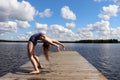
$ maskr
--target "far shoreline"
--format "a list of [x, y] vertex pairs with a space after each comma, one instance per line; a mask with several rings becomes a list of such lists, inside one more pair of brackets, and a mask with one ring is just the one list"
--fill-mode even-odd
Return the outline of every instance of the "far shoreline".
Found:
[[[101, 39], [97, 39], [95, 40], [86, 40], [72, 41], [61, 41], [59, 42], [66, 43], [120, 43], [120, 41], [119, 41], [116, 39], [103, 39], [105, 40]], [[22, 42], [27, 43], [28, 41], [14, 40], [0, 40], [0, 42], [20, 42], [18, 43]], [[39, 41], [37, 42], [42, 43], [42, 41]]]

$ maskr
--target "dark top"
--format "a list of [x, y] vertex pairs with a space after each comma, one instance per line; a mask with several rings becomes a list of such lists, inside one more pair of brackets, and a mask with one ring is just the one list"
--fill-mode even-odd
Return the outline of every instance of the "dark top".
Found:
[[38, 44], [37, 43], [37, 39], [38, 40], [40, 36], [45, 35], [42, 33], [35, 33], [37, 34], [33, 34], [29, 39], [29, 41], [33, 42], [34, 45]]

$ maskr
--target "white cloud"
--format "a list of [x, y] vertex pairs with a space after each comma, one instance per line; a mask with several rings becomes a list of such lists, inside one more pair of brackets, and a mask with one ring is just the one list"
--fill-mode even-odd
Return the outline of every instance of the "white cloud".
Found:
[[93, 0], [96, 2], [100, 2], [107, 1], [109, 0]]
[[48, 26], [49, 25], [45, 24], [36, 23], [35, 26], [37, 30], [44, 33], [45, 35], [48, 28]]
[[103, 21], [103, 20], [100, 22], [95, 22], [97, 23], [87, 25], [87, 26], [92, 28], [94, 30], [104, 31], [109, 30], [109, 21]]
[[73, 10], [72, 12], [68, 6], [64, 6], [61, 10], [61, 14], [64, 19], [75, 20], [76, 20], [76, 16], [73, 12]]
[[60, 25], [54, 24], [56, 25], [51, 25], [50, 27], [53, 33], [54, 32], [60, 34], [71, 32], [72, 31]]
[[66, 27], [69, 28], [75, 28], [75, 26], [76, 26], [74, 22], [70, 23], [66, 23]]
[[111, 28], [111, 33], [110, 34], [111, 38], [115, 39], [119, 39], [120, 41], [120, 27], [116, 27], [118, 28]]
[[79, 39], [78, 35], [73, 32], [69, 29], [66, 28], [61, 25], [55, 24], [54, 24], [50, 26], [51, 37], [54, 37], [58, 39], [63, 41], [70, 40], [74, 40]]
[[[16, 39], [20, 40], [18, 39], [23, 40], [26, 38], [28, 40], [30, 36], [34, 34], [35, 33], [42, 32], [46, 32], [47, 31], [46, 35], [51, 38], [53, 38], [63, 41], [67, 41], [65, 40], [69, 41], [74, 40], [79, 40], [80, 38], [78, 34], [76, 34], [69, 29], [66, 28], [61, 25], [56, 24], [50, 25], [50, 26], [49, 28], [47, 24], [44, 24], [36, 23], [35, 28], [37, 29], [34, 31], [25, 33], [25, 34], [18, 35], [16, 38]], [[22, 39], [21, 37], [22, 35]]]
[[30, 24], [26, 21], [18, 21], [17, 19], [16, 23], [17, 21], [17, 26], [20, 28], [29, 28], [30, 26]]
[[19, 34], [15, 36], [12, 37], [12, 39], [17, 40], [29, 40], [30, 36], [36, 33], [35, 31], [29, 31], [31, 32], [27, 32], [23, 34]]
[[14, 40], [16, 37], [16, 40], [27, 40], [28, 36], [24, 34], [20, 34], [15, 37], [14, 36]]
[[[79, 27], [78, 32], [77, 34], [73, 32], [69, 29], [66, 28], [61, 25], [55, 24], [51, 25], [49, 29], [48, 27], [48, 31], [49, 31], [51, 32], [45, 35], [50, 36], [48, 37], [53, 38], [63, 41], [79, 40], [90, 39], [117, 39], [115, 38], [120, 39], [120, 27], [115, 28], [111, 28], [110, 30], [110, 27], [107, 31], [105, 28], [102, 30], [98, 28], [95, 29], [95, 25], [97, 27], [103, 24], [106, 26], [107, 26], [107, 21], [105, 25], [103, 20], [103, 22], [101, 21], [102, 22], [97, 22], [93, 24], [89, 25], [87, 26], [89, 27], [84, 28], [80, 28]], [[31, 35], [37, 32], [28, 32], [24, 35], [18, 35], [17, 38], [17, 39], [21, 39], [22, 40], [26, 38], [28, 40]], [[20, 37], [22, 36], [22, 38]]]
[[98, 16], [104, 20], [109, 20], [110, 18], [110, 16], [102, 14], [98, 14], [100, 15]]
[[120, 35], [120, 27], [116, 27], [118, 28], [111, 28], [111, 35]]
[[30, 35], [29, 36], [34, 34], [36, 32], [27, 32], [26, 35]]
[[17, 0], [0, 0], [0, 21], [6, 21], [12, 19], [19, 20], [28, 21], [33, 20], [35, 14], [35, 10], [34, 7], [31, 6], [29, 2], [23, 0], [22, 2], [18, 2]]
[[89, 27], [85, 28], [80, 28], [78, 29], [78, 33], [82, 40], [83, 39], [92, 39], [93, 37], [93, 33]]
[[15, 32], [17, 31], [17, 24], [18, 23], [14, 22], [8, 21], [10, 22], [0, 22], [0, 34], [2, 35], [3, 34]]
[[86, 28], [79, 28], [78, 31], [79, 35], [81, 38], [82, 39], [109, 39], [110, 37], [110, 31], [109, 22], [107, 21], [103, 21], [102, 19], [102, 21], [94, 23], [95, 24], [88, 24]]
[[44, 12], [40, 12], [39, 15], [41, 17], [51, 17], [53, 12], [52, 13], [51, 9], [45, 9]]
[[115, 5], [116, 4], [120, 4], [120, 0], [114, 0]]
[[88, 27], [88, 29], [89, 27], [95, 36], [96, 34], [96, 38], [99, 39], [104, 39], [102, 38], [106, 39], [107, 38], [108, 39], [110, 35], [110, 32], [109, 21], [103, 21], [103, 20], [100, 22], [95, 22], [97, 23], [87, 25]]
[[111, 18], [109, 17], [116, 16], [117, 16], [117, 14], [119, 6], [115, 5], [110, 5], [107, 7], [103, 7], [103, 9], [102, 14], [101, 12], [98, 16], [104, 20], [109, 20]]

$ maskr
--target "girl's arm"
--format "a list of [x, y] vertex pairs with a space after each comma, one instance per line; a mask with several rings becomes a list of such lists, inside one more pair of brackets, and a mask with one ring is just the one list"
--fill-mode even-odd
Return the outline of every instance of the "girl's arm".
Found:
[[62, 46], [65, 51], [65, 48], [64, 44], [63, 44], [57, 40], [53, 39], [52, 38], [53, 43], [55, 43]]
[[53, 39], [53, 43], [59, 44], [60, 45], [64, 47], [64, 44], [63, 44], [57, 40]]
[[52, 41], [53, 40], [47, 37], [48, 36], [42, 35], [44, 36], [40, 37], [41, 40], [47, 42], [52, 45], [57, 47], [58, 51], [60, 51], [60, 46]]

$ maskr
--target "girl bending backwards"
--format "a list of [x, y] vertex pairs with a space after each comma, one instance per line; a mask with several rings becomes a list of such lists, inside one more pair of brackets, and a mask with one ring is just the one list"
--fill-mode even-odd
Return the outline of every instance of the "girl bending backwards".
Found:
[[42, 33], [37, 33], [33, 35], [32, 35], [29, 40], [28, 43], [28, 48], [27, 46], [28, 51], [28, 55], [31, 62], [34, 68], [34, 71], [30, 72], [30, 74], [39, 74], [40, 72], [39, 68], [42, 68], [41, 63], [40, 65], [39, 58], [36, 56], [35, 51], [35, 47], [37, 43], [38, 39], [39, 40], [43, 41], [43, 51], [45, 56], [48, 61], [49, 61], [48, 52], [51, 44], [52, 45], [58, 48], [57, 49], [59, 52], [62, 45], [63, 48], [64, 46], [64, 45], [58, 41], [54, 39], [51, 39]]

